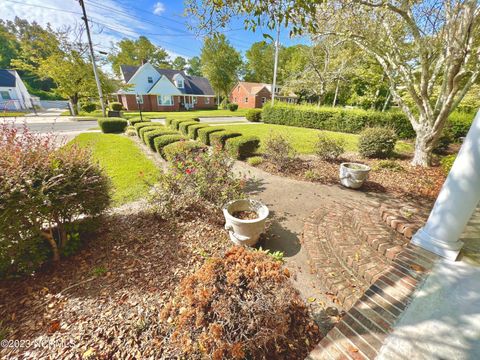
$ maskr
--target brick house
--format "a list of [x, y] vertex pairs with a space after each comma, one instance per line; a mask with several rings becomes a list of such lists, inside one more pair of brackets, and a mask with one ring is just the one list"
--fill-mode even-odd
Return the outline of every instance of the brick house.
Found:
[[125, 109], [130, 110], [155, 111], [179, 111], [197, 109], [217, 109], [215, 94], [208, 80], [204, 77], [190, 76], [183, 71], [168, 69], [159, 69], [147, 62], [140, 66], [134, 66], [122, 65], [121, 70], [126, 87], [116, 93], [118, 101], [122, 103]]
[[[238, 104], [240, 108], [260, 108], [271, 99], [272, 94], [271, 91], [271, 84], [247, 82], [239, 81], [231, 91], [229, 97], [229, 101]], [[279, 95], [281, 92], [281, 87], [276, 88], [275, 96], [277, 100], [295, 104], [297, 101], [297, 97], [295, 94]]]

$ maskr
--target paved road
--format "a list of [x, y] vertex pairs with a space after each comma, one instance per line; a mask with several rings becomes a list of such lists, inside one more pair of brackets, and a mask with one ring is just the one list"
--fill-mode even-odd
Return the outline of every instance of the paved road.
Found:
[[[93, 121], [57, 122], [59, 123], [43, 122], [45, 123], [26, 123], [26, 125], [30, 131], [38, 133], [48, 133], [53, 132], [57, 133], [68, 132], [73, 132], [86, 131], [93, 128], [97, 127], [97, 123], [94, 119]], [[16, 123], [11, 125], [20, 128], [25, 125], [22, 123]]]
[[206, 123], [240, 123], [247, 122], [247, 120], [243, 117], [201, 117], [199, 122]]

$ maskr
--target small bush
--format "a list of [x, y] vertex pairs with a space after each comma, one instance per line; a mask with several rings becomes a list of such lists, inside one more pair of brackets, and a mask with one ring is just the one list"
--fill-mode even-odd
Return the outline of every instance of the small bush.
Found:
[[165, 128], [161, 128], [149, 131], [148, 131], [144, 133], [144, 142], [155, 152], [155, 148], [154, 139], [160, 136], [167, 135], [177, 135], [179, 134], [175, 131], [170, 129]]
[[449, 117], [444, 131], [448, 132], [453, 141], [459, 141], [460, 138], [466, 136], [470, 128], [474, 118], [474, 114], [458, 112], [453, 112]]
[[256, 166], [260, 165], [263, 161], [263, 158], [260, 156], [252, 156], [254, 157], [250, 157], [247, 159], [247, 163], [252, 166]]
[[163, 135], [155, 138], [154, 141], [154, 145], [155, 149], [160, 155], [164, 156], [163, 153], [163, 148], [168, 145], [175, 142], [188, 140], [185, 137], [178, 134], [179, 135]]
[[194, 125], [198, 125], [198, 122], [194, 121], [186, 121], [179, 124], [179, 131], [184, 135], [188, 135], [188, 130], [189, 126]]
[[320, 338], [320, 332], [299, 293], [292, 284], [289, 271], [282, 267], [282, 263], [273, 259], [262, 251], [252, 251], [242, 247], [233, 247], [221, 258], [212, 258], [198, 270], [183, 280], [175, 296], [162, 311], [161, 316], [166, 327], [164, 331], [168, 335], [164, 342], [166, 358], [202, 359], [207, 354], [214, 359], [280, 359], [305, 358]]
[[91, 102], [86, 102], [81, 105], [81, 109], [86, 112], [89, 113], [90, 113], [96, 110], [96, 104]]
[[323, 134], [319, 134], [317, 141], [315, 145], [315, 152], [317, 156], [324, 160], [330, 161], [335, 160], [343, 154], [345, 150], [345, 139], [336, 139], [330, 136]]
[[233, 112], [238, 110], [238, 104], [234, 103], [230, 103], [229, 105], [228, 103], [228, 109]]
[[291, 166], [295, 162], [297, 154], [291, 143], [287, 137], [281, 134], [274, 133], [270, 133], [269, 136], [265, 142], [265, 155], [270, 162], [279, 170], [284, 170]]
[[139, 130], [144, 127], [151, 126], [161, 126], [161, 124], [144, 121], [145, 122], [140, 122], [133, 125], [135, 128], [137, 132], [137, 134], [139, 134]]
[[101, 129], [103, 133], [122, 133], [128, 125], [128, 121], [122, 118], [116, 118], [112, 117], [110, 118], [102, 118], [98, 119], [98, 124]]
[[224, 98], [221, 102], [219, 106], [220, 109], [224, 110], [228, 109], [229, 102], [228, 98]]
[[166, 129], [160, 124], [157, 125], [145, 126], [137, 130], [138, 135], [141, 140], [145, 142], [144, 140], [144, 136], [146, 132], [161, 129]]
[[211, 145], [211, 134], [217, 132], [224, 131], [226, 130], [222, 128], [210, 127], [205, 127], [207, 128], [202, 128], [198, 130], [198, 138], [203, 144], [207, 145]]
[[447, 176], [450, 171], [456, 158], [456, 155], [448, 155], [450, 156], [446, 156], [441, 159], [441, 165], [442, 169]]
[[215, 132], [211, 133], [210, 136], [210, 143], [212, 146], [216, 146], [221, 148], [222, 150], [224, 147], [227, 139], [243, 135], [240, 133], [235, 132], [224, 130], [226, 131]]
[[135, 128], [133, 126], [129, 126], [128, 128], [127, 126], [127, 129], [125, 133], [127, 136], [132, 137], [137, 135]]
[[180, 124], [184, 122], [191, 122], [196, 121], [193, 118], [191, 119], [174, 119], [171, 121], [171, 125], [170, 125], [173, 129], [178, 130], [179, 130]]
[[119, 102], [111, 102], [110, 101], [109, 106], [112, 111], [119, 111], [123, 110], [123, 105]]
[[260, 139], [255, 136], [240, 136], [227, 139], [225, 145], [225, 149], [228, 153], [233, 158], [242, 160], [248, 157], [253, 155], [258, 149], [260, 145]]
[[386, 158], [392, 155], [395, 147], [396, 139], [395, 133], [391, 130], [386, 128], [368, 128], [363, 131], [360, 135], [358, 145], [359, 153], [363, 156], [369, 158]]
[[246, 119], [251, 122], [260, 122], [262, 118], [262, 110], [260, 109], [251, 109], [247, 111], [246, 115]]
[[164, 158], [168, 161], [175, 161], [186, 156], [190, 153], [197, 153], [205, 151], [206, 149], [205, 145], [195, 141], [178, 141], [168, 145], [163, 148], [163, 152]]
[[402, 165], [395, 161], [389, 160], [380, 160], [375, 167], [376, 170], [381, 170], [383, 169], [395, 172], [400, 172], [405, 171], [404, 167]]
[[197, 122], [197, 124], [189, 126], [188, 129], [188, 137], [194, 140], [196, 140], [198, 137], [198, 130], [207, 127], [209, 127], [209, 125], [205, 124], [198, 124]]
[[138, 123], [146, 122], [150, 122], [151, 120], [147, 118], [143, 117], [143, 119], [139, 117], [133, 117], [128, 120], [130, 124], [130, 125], [134, 125]]

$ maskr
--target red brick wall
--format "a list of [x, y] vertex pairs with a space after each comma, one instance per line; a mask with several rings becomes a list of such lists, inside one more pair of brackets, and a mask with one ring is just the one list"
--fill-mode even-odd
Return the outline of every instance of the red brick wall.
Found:
[[[231, 91], [229, 99], [231, 102], [239, 104], [239, 108], [260, 108], [264, 105], [261, 102], [262, 97], [266, 97], [267, 102], [270, 98], [270, 93], [267, 89], [263, 89], [255, 96], [248, 93], [243, 86], [238, 85]], [[247, 101], [244, 100], [247, 98]]]
[[271, 101], [271, 93], [265, 88], [264, 88], [256, 94], [255, 101], [255, 107], [258, 108], [262, 108], [264, 103], [262, 103], [262, 98], [265, 97], [265, 103], [267, 103], [270, 99]]

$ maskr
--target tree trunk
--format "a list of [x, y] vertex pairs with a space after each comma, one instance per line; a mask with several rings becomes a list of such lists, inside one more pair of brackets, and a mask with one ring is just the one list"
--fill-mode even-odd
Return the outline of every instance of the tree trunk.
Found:
[[42, 234], [46, 239], [50, 245], [52, 249], [53, 255], [53, 260], [55, 261], [59, 261], [60, 259], [60, 255], [58, 247], [56, 242], [52, 234], [51, 230], [49, 231], [42, 231]]
[[412, 165], [417, 166], [421, 166], [426, 167], [431, 166], [432, 156], [434, 145], [432, 130], [422, 129], [417, 130], [417, 134], [415, 144], [414, 156], [412, 161]]
[[336, 89], [335, 88], [335, 93], [332, 105], [334, 107], [336, 106], [337, 98], [338, 97], [339, 85], [340, 80], [337, 80]]
[[76, 95], [72, 96], [70, 98], [71, 107], [73, 112], [74, 117], [78, 115], [78, 96]]

